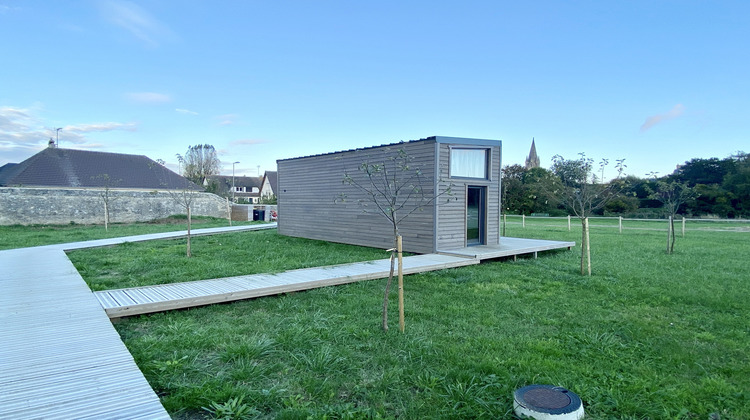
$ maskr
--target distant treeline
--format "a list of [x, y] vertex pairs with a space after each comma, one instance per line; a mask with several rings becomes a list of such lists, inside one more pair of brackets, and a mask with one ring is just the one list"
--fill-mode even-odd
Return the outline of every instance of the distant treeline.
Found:
[[[680, 206], [678, 213], [689, 217], [712, 216], [723, 218], [750, 218], [750, 153], [738, 152], [731, 156], [723, 159], [714, 158], [706, 159], [695, 158], [680, 166], [674, 173], [660, 177], [641, 178], [630, 176], [611, 182], [621, 182], [625, 184], [618, 197], [610, 201], [599, 213], [603, 215], [621, 215], [625, 217], [646, 218], [664, 217], [663, 203], [654, 197], [657, 182], [684, 184], [695, 192], [695, 197]], [[519, 165], [511, 165], [503, 168], [503, 206], [507, 214], [548, 214], [552, 216], [563, 216], [569, 214], [560, 204], [556, 194], [558, 173], [542, 168], [526, 169]]]

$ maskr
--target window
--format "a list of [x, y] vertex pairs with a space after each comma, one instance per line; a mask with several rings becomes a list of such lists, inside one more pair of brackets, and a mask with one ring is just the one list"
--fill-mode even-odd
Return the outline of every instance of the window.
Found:
[[452, 148], [450, 154], [450, 177], [488, 179], [488, 165], [489, 149]]
[[235, 192], [245, 192], [245, 187], [239, 186], [235, 186]]

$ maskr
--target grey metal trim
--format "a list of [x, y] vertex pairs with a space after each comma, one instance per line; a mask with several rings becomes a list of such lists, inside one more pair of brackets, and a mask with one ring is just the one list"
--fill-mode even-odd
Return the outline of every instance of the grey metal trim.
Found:
[[469, 138], [449, 137], [443, 136], [435, 136], [434, 138], [437, 143], [446, 143], [463, 145], [484, 146], [488, 146], [492, 147], [496, 146], [501, 147], [503, 142], [500, 140], [481, 139]]

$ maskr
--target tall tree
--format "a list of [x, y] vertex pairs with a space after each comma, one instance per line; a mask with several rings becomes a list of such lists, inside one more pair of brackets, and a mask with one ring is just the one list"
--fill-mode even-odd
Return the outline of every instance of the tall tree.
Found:
[[607, 184], [595, 184], [589, 182], [593, 174], [593, 159], [586, 157], [584, 153], [579, 153], [579, 159], [566, 160], [558, 154], [553, 157], [552, 172], [560, 178], [560, 185], [556, 192], [556, 196], [560, 202], [580, 219], [582, 226], [581, 257], [581, 275], [591, 275], [591, 262], [588, 218], [595, 211], [602, 208], [611, 200], [617, 196], [624, 187], [624, 183], [619, 182], [625, 168], [624, 159], [618, 160], [615, 168], [618, 174], [617, 179]]
[[184, 176], [199, 185], [203, 185], [207, 177], [211, 175], [215, 175], [219, 173], [220, 161], [217, 152], [213, 146], [208, 144], [201, 144], [194, 146], [189, 146], [185, 156], [176, 155], [180, 162]]
[[[423, 210], [426, 206], [433, 205], [440, 196], [452, 194], [450, 185], [441, 192], [432, 191], [433, 181], [422, 173], [421, 168], [412, 163], [414, 158], [401, 148], [396, 150], [385, 148], [381, 157], [373, 159], [369, 158], [360, 164], [356, 173], [345, 172], [343, 182], [364, 193], [364, 198], [359, 200], [359, 204], [367, 211], [371, 211], [384, 217], [392, 227], [394, 246], [391, 250], [390, 271], [385, 290], [382, 311], [382, 328], [388, 332], [388, 311], [389, 295], [395, 268], [395, 261], [398, 250], [399, 276], [399, 330], [404, 332], [402, 262], [400, 248], [401, 236], [398, 228], [404, 220], [412, 214]], [[337, 200], [346, 201], [346, 196], [342, 195]]]

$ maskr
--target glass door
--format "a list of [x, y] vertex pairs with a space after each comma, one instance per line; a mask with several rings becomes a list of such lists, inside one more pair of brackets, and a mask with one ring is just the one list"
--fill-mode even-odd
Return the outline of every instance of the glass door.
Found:
[[485, 233], [486, 219], [485, 215], [486, 203], [486, 187], [469, 186], [467, 191], [466, 210], [466, 234], [467, 244], [468, 246], [485, 244]]

